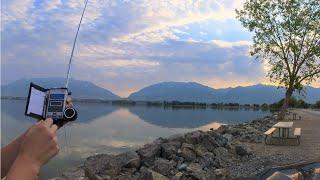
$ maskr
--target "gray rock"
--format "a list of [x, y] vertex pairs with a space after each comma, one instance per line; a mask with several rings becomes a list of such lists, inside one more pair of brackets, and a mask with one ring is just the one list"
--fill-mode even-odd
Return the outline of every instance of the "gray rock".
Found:
[[195, 148], [195, 152], [197, 156], [202, 157], [208, 152], [207, 148], [203, 147], [202, 145], [199, 145]]
[[193, 144], [194, 144], [194, 145], [199, 143], [201, 141], [201, 137], [203, 134], [203, 132], [201, 131], [195, 131], [193, 132], [187, 133], [185, 136], [186, 143]]
[[176, 141], [181, 143], [181, 144], [185, 142], [185, 135], [183, 134], [174, 134], [176, 135], [171, 135], [168, 139], [169, 142]]
[[227, 170], [225, 169], [215, 169], [214, 171], [216, 178], [220, 180], [221, 178], [221, 180], [228, 179], [229, 179], [229, 174]]
[[193, 161], [196, 157], [196, 155], [194, 151], [194, 146], [191, 144], [182, 143], [184, 144], [181, 147], [181, 151], [180, 155], [187, 161]]
[[180, 165], [179, 164], [178, 169], [179, 171], [186, 170], [187, 166], [188, 165], [184, 163]]
[[173, 180], [181, 180], [183, 176], [183, 173], [181, 172], [179, 172], [173, 176], [172, 179]]
[[106, 178], [106, 179], [115, 177], [120, 173], [121, 169], [121, 162], [117, 160], [115, 156], [111, 155], [103, 154], [101, 155], [92, 156], [88, 158], [87, 158], [84, 164], [85, 175], [90, 179], [97, 179]]
[[138, 150], [137, 151], [137, 152], [139, 155], [142, 162], [142, 164], [146, 165], [147, 167], [151, 167], [153, 164], [153, 160], [154, 162], [155, 157], [159, 157], [161, 152], [161, 148], [159, 144], [153, 143], [151, 144], [147, 144], [142, 148]]
[[214, 149], [214, 153], [216, 156], [216, 157], [221, 159], [226, 158], [229, 156], [228, 150], [226, 148], [222, 147], [218, 147]]
[[141, 180], [168, 180], [168, 178], [159, 173], [156, 172], [150, 169], [144, 168], [143, 168], [140, 170], [141, 172], [138, 179]]
[[136, 152], [132, 151], [128, 151], [128, 152], [123, 153], [116, 156], [117, 160], [119, 160], [122, 166], [128, 168], [139, 168], [140, 166], [140, 157]]
[[240, 156], [243, 156], [251, 154], [251, 152], [243, 145], [236, 145], [235, 148], [236, 154]]
[[161, 144], [161, 157], [171, 160], [169, 159], [173, 159], [176, 156], [177, 152], [181, 145], [181, 143], [177, 141], [168, 141], [170, 142]]
[[189, 174], [193, 177], [197, 179], [204, 179], [203, 176], [205, 173], [202, 168], [202, 166], [198, 163], [192, 163], [186, 168], [188, 169], [186, 169]]
[[228, 143], [229, 142], [233, 140], [233, 136], [230, 134], [223, 134], [223, 137], [227, 139]]
[[218, 145], [213, 136], [212, 138], [209, 134], [205, 134], [204, 136], [203, 134], [202, 140], [200, 144], [207, 149], [207, 150], [212, 152], [217, 146], [218, 148]]
[[170, 161], [165, 159], [159, 158], [158, 157], [155, 161], [153, 166], [152, 169], [157, 172], [163, 175], [168, 176], [171, 174], [171, 170], [172, 172], [175, 168], [176, 164], [174, 161]]
[[90, 180], [86, 177], [85, 176], [85, 172], [82, 167], [77, 168], [73, 169], [66, 171], [68, 172], [64, 172], [60, 177], [51, 178], [51, 180], [71, 180], [75, 179], [80, 180]]

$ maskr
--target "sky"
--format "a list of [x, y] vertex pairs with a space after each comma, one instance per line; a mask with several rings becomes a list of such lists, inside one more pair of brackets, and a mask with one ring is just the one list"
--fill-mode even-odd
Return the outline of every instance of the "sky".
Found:
[[[235, 10], [242, 7], [243, 0], [89, 0], [79, 35], [74, 55], [71, 78], [90, 81], [115, 93], [124, 97], [148, 85], [166, 81], [182, 81], [187, 82], [194, 81], [214, 88], [218, 88], [253, 85], [259, 83], [270, 84], [266, 76], [267, 65], [252, 58], [249, 54], [252, 36], [235, 17]], [[65, 77], [73, 41], [84, 4], [83, 0], [1, 0], [1, 84], [6, 84], [22, 78], [61, 77]], [[313, 86], [320, 87], [319, 79]]]

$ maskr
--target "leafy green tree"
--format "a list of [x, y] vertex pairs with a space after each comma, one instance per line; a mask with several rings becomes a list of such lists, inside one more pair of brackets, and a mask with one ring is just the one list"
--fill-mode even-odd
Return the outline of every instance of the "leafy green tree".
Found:
[[299, 92], [303, 89], [304, 85], [309, 84], [320, 77], [320, 0], [247, 0], [244, 4], [242, 10], [236, 10], [237, 17], [245, 28], [254, 33], [253, 40], [253, 45], [251, 51], [251, 55], [257, 59], [267, 62], [270, 69], [267, 75], [272, 82], [276, 82], [279, 86], [286, 88], [285, 100], [282, 107], [282, 114], [279, 118], [283, 118], [284, 113], [288, 106], [289, 100], [295, 90]]

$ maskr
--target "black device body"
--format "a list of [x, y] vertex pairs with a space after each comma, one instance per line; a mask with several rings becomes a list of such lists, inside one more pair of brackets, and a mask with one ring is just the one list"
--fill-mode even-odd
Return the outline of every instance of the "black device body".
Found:
[[67, 88], [56, 88], [46, 89], [39, 86], [33, 83], [30, 83], [29, 93], [27, 103], [25, 114], [26, 116], [30, 116], [39, 119], [53, 118], [54, 123], [61, 127], [67, 122], [76, 120], [77, 116], [77, 111], [72, 107], [67, 107], [67, 99], [70, 94]]

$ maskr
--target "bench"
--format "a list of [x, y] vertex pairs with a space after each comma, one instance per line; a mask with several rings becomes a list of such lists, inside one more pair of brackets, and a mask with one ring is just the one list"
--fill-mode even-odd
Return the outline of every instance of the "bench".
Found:
[[271, 128], [265, 132], [264, 131], [265, 139], [265, 144], [267, 144], [267, 138], [268, 136], [273, 134], [273, 132], [277, 129], [273, 127]]
[[294, 136], [296, 136], [297, 137], [298, 145], [300, 144], [301, 130], [301, 128], [295, 128], [294, 131]]

